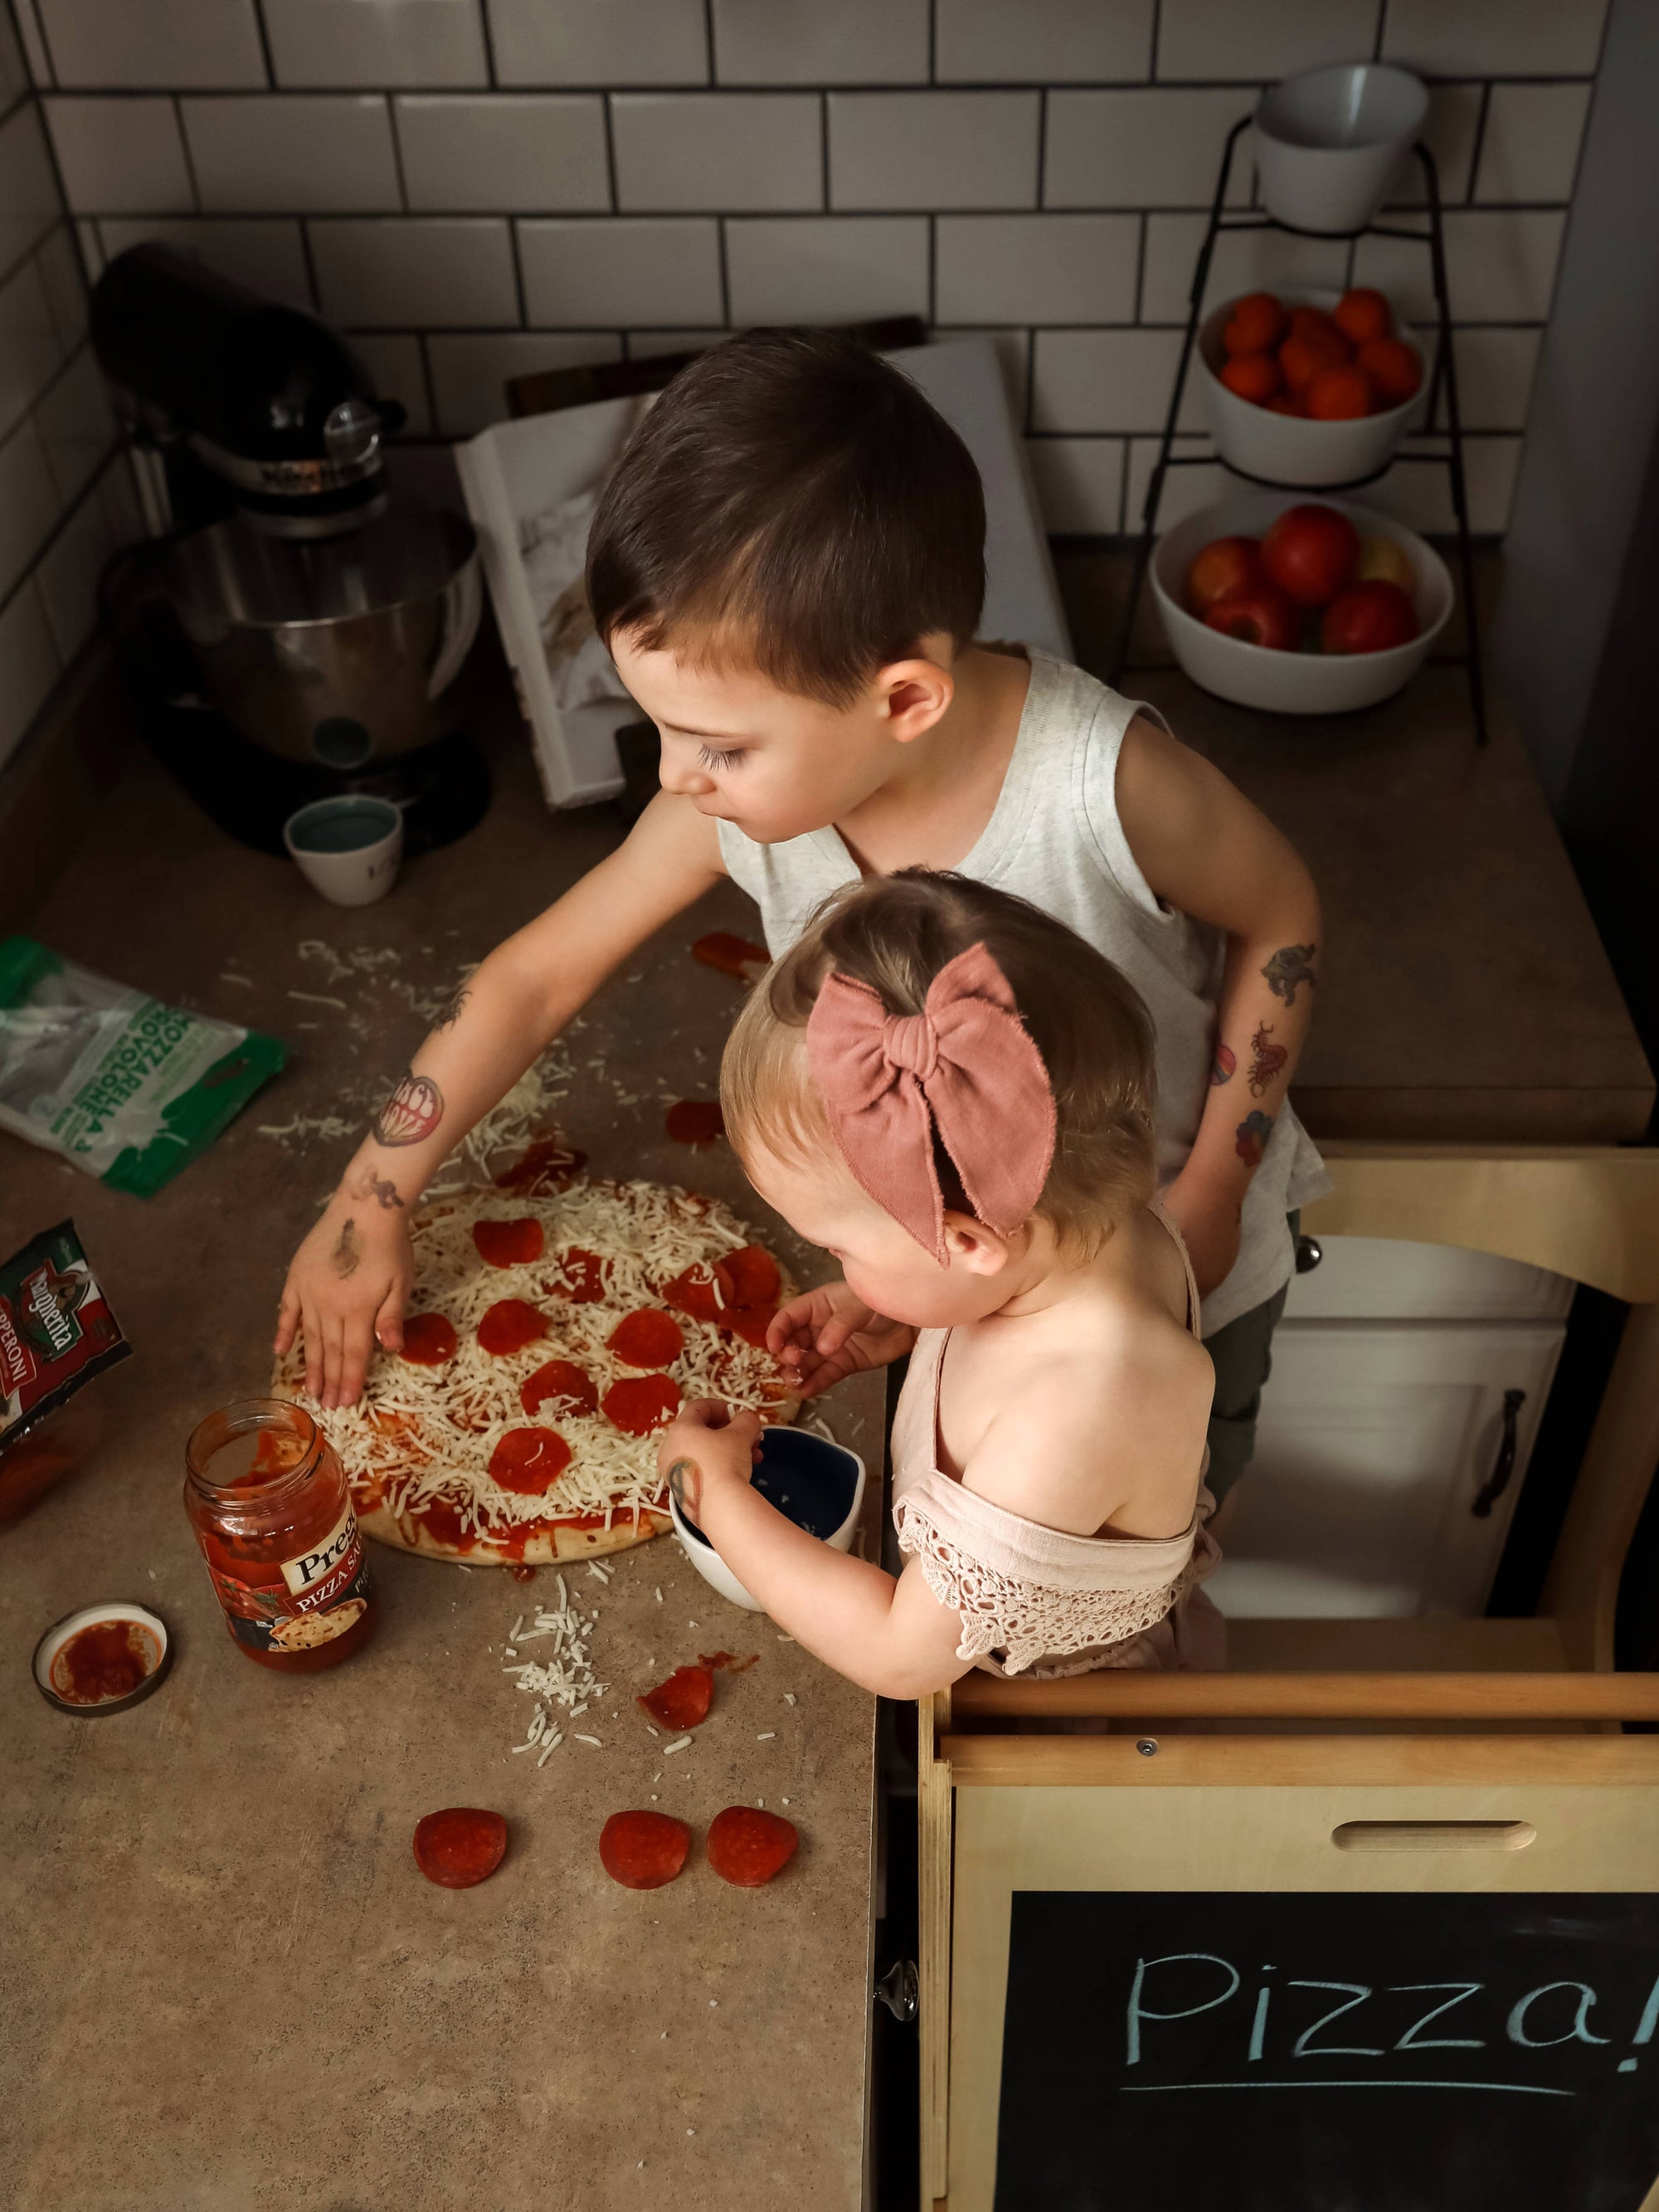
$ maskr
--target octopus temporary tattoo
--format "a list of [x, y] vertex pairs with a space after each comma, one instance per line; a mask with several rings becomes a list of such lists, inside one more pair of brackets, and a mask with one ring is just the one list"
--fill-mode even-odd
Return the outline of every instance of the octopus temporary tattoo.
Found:
[[361, 1178], [349, 1193], [353, 1198], [361, 1201], [373, 1197], [384, 1211], [403, 1207], [404, 1202], [391, 1178], [378, 1176], [372, 1169], [366, 1167]]
[[337, 1274], [343, 1279], [350, 1276], [360, 1265], [362, 1255], [356, 1245], [354, 1218], [348, 1218], [343, 1224], [337, 1242], [331, 1256], [331, 1263]]
[[434, 1031], [447, 1030], [458, 1020], [465, 1005], [471, 994], [469, 986], [463, 984], [457, 987], [446, 1006], [434, 1021], [433, 1027]]
[[436, 1131], [443, 1114], [443, 1099], [438, 1085], [429, 1078], [410, 1072], [404, 1074], [378, 1115], [372, 1130], [376, 1140], [391, 1148], [418, 1143]]
[[1210, 1079], [1212, 1087], [1219, 1087], [1230, 1080], [1237, 1069], [1237, 1057], [1231, 1048], [1218, 1042], [1215, 1048]]
[[1297, 987], [1305, 982], [1311, 990], [1318, 981], [1311, 965], [1317, 946], [1310, 945], [1291, 945], [1279, 949], [1260, 971], [1274, 995], [1283, 1000], [1286, 1006], [1295, 1006]]
[[1252, 1110], [1236, 1130], [1236, 1152], [1253, 1170], [1261, 1165], [1273, 1125], [1273, 1117], [1259, 1110]]
[[1288, 1049], [1268, 1042], [1273, 1034], [1272, 1025], [1261, 1024], [1252, 1038], [1253, 1059], [1248, 1079], [1250, 1093], [1258, 1098], [1263, 1097], [1287, 1064]]

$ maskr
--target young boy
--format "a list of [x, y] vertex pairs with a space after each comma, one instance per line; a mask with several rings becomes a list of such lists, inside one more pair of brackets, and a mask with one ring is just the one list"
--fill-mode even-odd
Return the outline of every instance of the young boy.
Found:
[[732, 338], [682, 371], [647, 417], [606, 489], [591, 532], [587, 580], [594, 616], [629, 692], [661, 731], [661, 790], [617, 851], [481, 964], [414, 1058], [290, 1267], [278, 1319], [279, 1354], [303, 1331], [308, 1389], [329, 1407], [356, 1401], [374, 1342], [396, 1352], [413, 1273], [405, 1214], [442, 1160], [639, 944], [728, 874], [757, 899], [774, 955], [793, 942], [823, 896], [855, 877], [916, 866], [955, 869], [1034, 900], [1115, 961], [1146, 1000], [1157, 1030], [1158, 1166], [1165, 1201], [1191, 1249], [1217, 1379], [1209, 1486], [1219, 1499], [1248, 1463], [1269, 1342], [1294, 1260], [1288, 1213], [1329, 1184], [1285, 1095], [1313, 1006], [1321, 923], [1315, 887], [1294, 849], [1219, 773], [1176, 742], [1159, 717], [1060, 661], [975, 644], [984, 589], [982, 492], [969, 452], [908, 379], [877, 357], [830, 335], [773, 331]]

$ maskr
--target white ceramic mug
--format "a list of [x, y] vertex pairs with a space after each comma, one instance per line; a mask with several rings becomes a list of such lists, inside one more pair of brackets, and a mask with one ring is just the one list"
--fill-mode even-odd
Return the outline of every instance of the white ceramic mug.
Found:
[[313, 802], [287, 818], [283, 832], [286, 848], [312, 886], [327, 900], [342, 906], [365, 906], [386, 896], [394, 883], [402, 857], [404, 827], [402, 811], [390, 800], [362, 794], [348, 794]]

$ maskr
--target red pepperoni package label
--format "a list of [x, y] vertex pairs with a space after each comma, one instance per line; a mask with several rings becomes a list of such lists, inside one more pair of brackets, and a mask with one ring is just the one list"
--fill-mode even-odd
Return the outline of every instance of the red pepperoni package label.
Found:
[[71, 1220], [40, 1234], [0, 1267], [0, 1455], [21, 1443], [24, 1435], [100, 1373], [129, 1355], [131, 1348], [89, 1265]]

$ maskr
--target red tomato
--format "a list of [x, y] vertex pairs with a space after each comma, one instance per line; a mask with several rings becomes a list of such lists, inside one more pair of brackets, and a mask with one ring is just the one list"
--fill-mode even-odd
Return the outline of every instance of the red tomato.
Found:
[[1335, 347], [1344, 359], [1351, 358], [1352, 348], [1334, 316], [1323, 309], [1306, 305], [1295, 307], [1290, 311], [1288, 333], [1289, 337], [1306, 339]]
[[1369, 343], [1361, 348], [1358, 365], [1369, 375], [1384, 404], [1390, 407], [1401, 404], [1413, 396], [1422, 382], [1422, 364], [1415, 348], [1399, 339], [1382, 337]]
[[1276, 345], [1285, 331], [1285, 312], [1278, 299], [1270, 293], [1260, 292], [1243, 296], [1234, 303], [1224, 332], [1224, 344], [1228, 355], [1267, 350]]
[[1214, 602], [1226, 592], [1260, 580], [1262, 574], [1260, 539], [1242, 536], [1231, 536], [1215, 539], [1202, 548], [1189, 567], [1186, 584], [1186, 603], [1190, 611], [1203, 619]]
[[1268, 576], [1301, 607], [1323, 607], [1350, 581], [1358, 555], [1358, 534], [1349, 517], [1330, 506], [1312, 502], [1296, 505], [1280, 514], [1262, 540], [1262, 560]]
[[1234, 355], [1224, 364], [1219, 379], [1229, 390], [1246, 401], [1260, 405], [1264, 404], [1281, 389], [1284, 377], [1273, 356], [1264, 351]]
[[1339, 333], [1332, 332], [1328, 337], [1317, 334], [1295, 334], [1286, 339], [1279, 352], [1279, 362], [1286, 388], [1293, 393], [1304, 394], [1316, 375], [1327, 369], [1346, 366], [1352, 354]]
[[1310, 419], [1323, 421], [1357, 420], [1375, 411], [1376, 398], [1375, 388], [1365, 372], [1356, 366], [1323, 370], [1310, 384], [1305, 397], [1305, 411]]
[[1293, 651], [1299, 642], [1300, 625], [1297, 607], [1281, 589], [1265, 578], [1223, 594], [1209, 609], [1204, 618], [1207, 626], [1252, 645], [1273, 650]]
[[1321, 623], [1321, 647], [1326, 653], [1365, 653], [1389, 649], [1412, 641], [1419, 635], [1419, 624], [1413, 601], [1397, 584], [1382, 580], [1353, 584], [1338, 595], [1326, 609]]
[[1362, 347], [1370, 341], [1389, 337], [1393, 332], [1392, 310], [1385, 295], [1376, 289], [1361, 287], [1346, 291], [1334, 310], [1333, 319], [1354, 347]]
[[1304, 399], [1286, 391], [1278, 395], [1267, 403], [1269, 411], [1305, 419], [1308, 413]]

